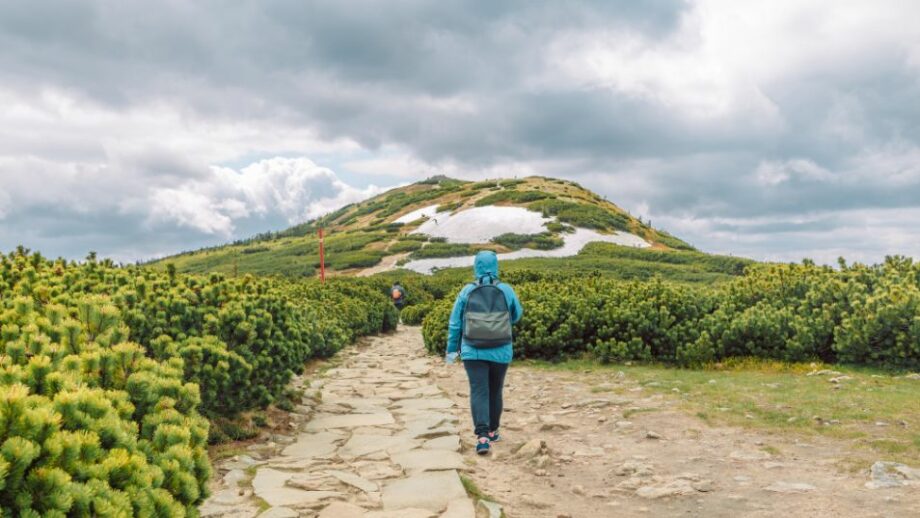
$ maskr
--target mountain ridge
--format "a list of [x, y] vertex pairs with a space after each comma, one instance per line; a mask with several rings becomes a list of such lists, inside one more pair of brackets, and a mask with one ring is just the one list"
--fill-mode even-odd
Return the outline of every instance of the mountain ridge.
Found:
[[[220, 246], [185, 252], [153, 261], [153, 266], [172, 262], [181, 272], [200, 273], [208, 272], [276, 274], [296, 276], [315, 275], [319, 265], [317, 230], [322, 227], [326, 233], [326, 265], [331, 274], [358, 274], [368, 271], [383, 271], [413, 260], [465, 256], [481, 249], [491, 249], [501, 254], [524, 251], [527, 256], [536, 255], [532, 250], [559, 250], [570, 236], [589, 231], [595, 239], [616, 241], [621, 236], [655, 251], [695, 251], [689, 244], [633, 216], [617, 205], [571, 181], [547, 177], [501, 178], [475, 182], [435, 176], [415, 183], [391, 189], [364, 201], [347, 205], [321, 217], [276, 232], [267, 232]], [[446, 235], [436, 236], [420, 233], [419, 228], [431, 220], [425, 227], [430, 233], [440, 221], [448, 221], [458, 215], [501, 227], [504, 222], [489, 220], [492, 213], [523, 215], [524, 211], [543, 224], [539, 231], [521, 235], [513, 228], [484, 242], [464, 243], [461, 238], [447, 233], [446, 226], [436, 229]], [[411, 221], [405, 219], [416, 213], [425, 215]]]

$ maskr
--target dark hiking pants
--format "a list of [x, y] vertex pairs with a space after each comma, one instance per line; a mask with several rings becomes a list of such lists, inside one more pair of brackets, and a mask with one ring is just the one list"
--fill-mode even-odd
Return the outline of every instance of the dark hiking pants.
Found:
[[474, 433], [479, 437], [487, 435], [489, 432], [498, 430], [503, 406], [502, 394], [504, 379], [508, 368], [508, 364], [499, 363], [481, 360], [465, 360], [463, 364], [469, 378], [471, 411], [474, 425]]

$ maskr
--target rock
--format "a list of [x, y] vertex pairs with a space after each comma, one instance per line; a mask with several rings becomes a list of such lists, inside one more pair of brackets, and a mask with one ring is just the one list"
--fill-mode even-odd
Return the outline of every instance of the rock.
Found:
[[295, 473], [285, 482], [285, 486], [310, 491], [333, 491], [338, 489], [338, 482], [333, 478], [324, 474], [309, 472], [304, 473]]
[[571, 425], [559, 422], [552, 422], [550, 423], [542, 423], [538, 431], [545, 432], [560, 431], [572, 429]]
[[920, 486], [920, 469], [910, 467], [901, 463], [878, 461], [870, 467], [870, 481], [865, 484], [866, 488], [873, 489], [890, 488], [910, 486]]
[[412, 508], [407, 508], [394, 511], [371, 511], [366, 514], [364, 518], [432, 518], [436, 514], [424, 509]]
[[816, 370], [808, 373], [807, 376], [825, 376], [823, 375], [832, 376], [838, 376], [843, 374], [837, 371], [826, 369]]
[[443, 397], [430, 398], [408, 399], [404, 399], [397, 402], [394, 406], [394, 411], [401, 413], [412, 414], [419, 413], [423, 411], [451, 409], [454, 405], [453, 401]]
[[448, 503], [447, 509], [441, 514], [439, 518], [476, 518], [476, 511], [472, 501], [469, 498], [455, 499]]
[[392, 415], [388, 412], [382, 413], [356, 414], [334, 415], [324, 415], [316, 417], [308, 423], [306, 427], [307, 431], [317, 431], [326, 429], [349, 428], [368, 426], [389, 425], [395, 422]]
[[251, 467], [264, 464], [264, 461], [255, 460], [253, 457], [243, 454], [234, 457], [228, 461], [221, 463], [220, 467], [231, 470], [236, 469], [245, 470]]
[[342, 436], [338, 434], [327, 432], [321, 432], [317, 433], [307, 433], [301, 434], [296, 438], [296, 442], [284, 448], [282, 452], [282, 456], [309, 458], [328, 456], [336, 451], [336, 441], [340, 440]]
[[439, 450], [444, 450], [448, 451], [459, 452], [460, 448], [460, 437], [457, 435], [448, 435], [426, 441], [422, 446], [424, 449]]
[[255, 518], [259, 513], [259, 509], [252, 504], [246, 503], [230, 507], [212, 505], [207, 502], [199, 508], [200, 517], [205, 518], [215, 517], [224, 518]]
[[402, 475], [402, 471], [391, 466], [389, 462], [377, 462], [361, 461], [354, 464], [356, 470], [361, 477], [371, 480], [379, 480], [397, 477]]
[[530, 495], [525, 495], [521, 497], [521, 502], [526, 505], [539, 509], [544, 509], [552, 507], [552, 504], [538, 499]]
[[742, 451], [734, 451], [730, 453], [729, 458], [734, 460], [749, 461], [765, 460], [770, 458], [770, 454], [766, 452], [757, 450], [752, 450]]
[[645, 435], [647, 439], [651, 439], [656, 440], [661, 439], [661, 435], [653, 431], [647, 431]]
[[391, 455], [392, 461], [400, 466], [405, 470], [410, 472], [429, 471], [435, 471], [455, 469], [461, 470], [466, 467], [460, 454], [455, 452], [440, 450], [431, 450], [420, 449], [397, 453]]
[[427, 509], [433, 512], [442, 512], [451, 501], [462, 498], [466, 498], [466, 492], [456, 471], [444, 471], [419, 473], [408, 477], [388, 482], [382, 490], [382, 496], [383, 506], [385, 511], [413, 508]]
[[479, 506], [486, 510], [487, 513], [489, 513], [489, 518], [502, 518], [502, 506], [494, 502], [491, 502], [487, 500], [479, 500]]
[[300, 514], [291, 509], [284, 507], [273, 507], [258, 515], [259, 518], [298, 518]]
[[846, 375], [843, 375], [834, 377], [828, 379], [828, 382], [837, 384], [841, 382], [842, 381], [844, 381], [852, 379], [852, 377]]
[[331, 470], [326, 472], [329, 475], [348, 485], [355, 487], [365, 492], [375, 492], [379, 489], [377, 484], [357, 475], [348, 472], [335, 470]]
[[764, 488], [767, 491], [778, 493], [806, 493], [818, 489], [814, 486], [806, 483], [790, 482], [778, 481]]
[[626, 476], [633, 475], [641, 477], [645, 477], [653, 475], [653, 470], [651, 466], [644, 463], [632, 461], [625, 462], [615, 470], [615, 474], [619, 476]]
[[400, 450], [414, 448], [418, 443], [403, 436], [394, 436], [370, 434], [355, 434], [339, 449], [338, 454], [345, 459], [350, 459], [364, 457], [371, 454], [392, 449]]
[[585, 496], [586, 492], [584, 486], [580, 485], [574, 485], [571, 490], [573, 494], [581, 496]]
[[295, 474], [278, 471], [268, 468], [263, 468], [258, 470], [252, 484], [255, 495], [263, 500], [271, 506], [290, 506], [295, 507], [317, 503], [326, 499], [344, 497], [343, 493], [335, 491], [311, 491], [287, 487], [286, 484]]
[[632, 426], [634, 424], [630, 421], [626, 420], [618, 420], [620, 421], [616, 421], [615, 426], [618, 428], [627, 428]]
[[641, 487], [636, 490], [636, 494], [643, 498], [654, 499], [672, 496], [678, 496], [694, 494], [698, 491], [692, 485], [690, 481], [683, 479], [672, 479], [658, 484]]
[[516, 456], [524, 458], [531, 458], [543, 452], [546, 447], [546, 443], [542, 439], [534, 438], [524, 444], [514, 452]]
[[713, 481], [706, 479], [695, 481], [691, 482], [691, 486], [697, 491], [702, 492], [710, 492], [714, 490], [714, 486]]
[[905, 379], [914, 380], [920, 380], [920, 373], [910, 373], [904, 376]]
[[317, 518], [364, 518], [366, 512], [362, 508], [352, 504], [341, 502], [334, 502], [323, 509], [319, 514]]

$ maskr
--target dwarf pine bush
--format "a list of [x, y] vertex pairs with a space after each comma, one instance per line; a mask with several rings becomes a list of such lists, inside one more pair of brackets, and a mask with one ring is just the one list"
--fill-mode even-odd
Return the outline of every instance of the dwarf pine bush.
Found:
[[209, 418], [234, 418], [239, 412], [263, 407], [279, 398], [290, 378], [311, 357], [330, 355], [360, 336], [394, 329], [397, 315], [380, 282], [342, 279], [323, 287], [314, 281], [282, 282], [252, 277], [185, 276], [168, 267], [165, 272], [131, 267], [119, 268], [91, 257], [82, 265], [61, 260], [51, 262], [24, 249], [7, 256], [0, 253], [0, 517], [11, 516], [197, 516], [197, 505], [206, 497], [210, 466], [205, 448], [209, 438]]

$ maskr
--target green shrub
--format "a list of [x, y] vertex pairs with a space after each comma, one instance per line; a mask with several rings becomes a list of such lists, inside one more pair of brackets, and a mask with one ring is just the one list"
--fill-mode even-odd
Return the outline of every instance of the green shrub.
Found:
[[412, 253], [411, 258], [416, 259], [451, 257], [462, 256], [475, 254], [477, 249], [468, 244], [464, 244], [440, 242], [431, 242], [426, 246]]
[[560, 200], [550, 199], [537, 201], [528, 205], [528, 209], [543, 213], [544, 218], [554, 216], [561, 222], [569, 223], [577, 227], [589, 228], [603, 230], [629, 230], [629, 217], [623, 214], [607, 210], [598, 206]]
[[521, 204], [554, 198], [554, 195], [540, 191], [525, 191], [503, 190], [486, 196], [476, 201], [475, 205], [478, 207], [493, 205], [504, 202]]
[[510, 248], [508, 249], [517, 250], [523, 248], [528, 248], [542, 250], [549, 250], [559, 248], [564, 245], [564, 240], [548, 232], [536, 234], [520, 234], [508, 233], [500, 235], [492, 239], [492, 242]]
[[438, 206], [437, 211], [438, 213], [445, 212], [452, 212], [464, 204], [461, 202], [454, 202], [452, 203], [442, 204]]
[[430, 304], [418, 304], [405, 307], [400, 314], [403, 323], [407, 325], [420, 325], [424, 319], [426, 315], [430, 312], [432, 308]]
[[393, 253], [412, 252], [418, 250], [424, 246], [424, 243], [419, 241], [398, 241], [390, 245], [388, 249], [388, 253]]

